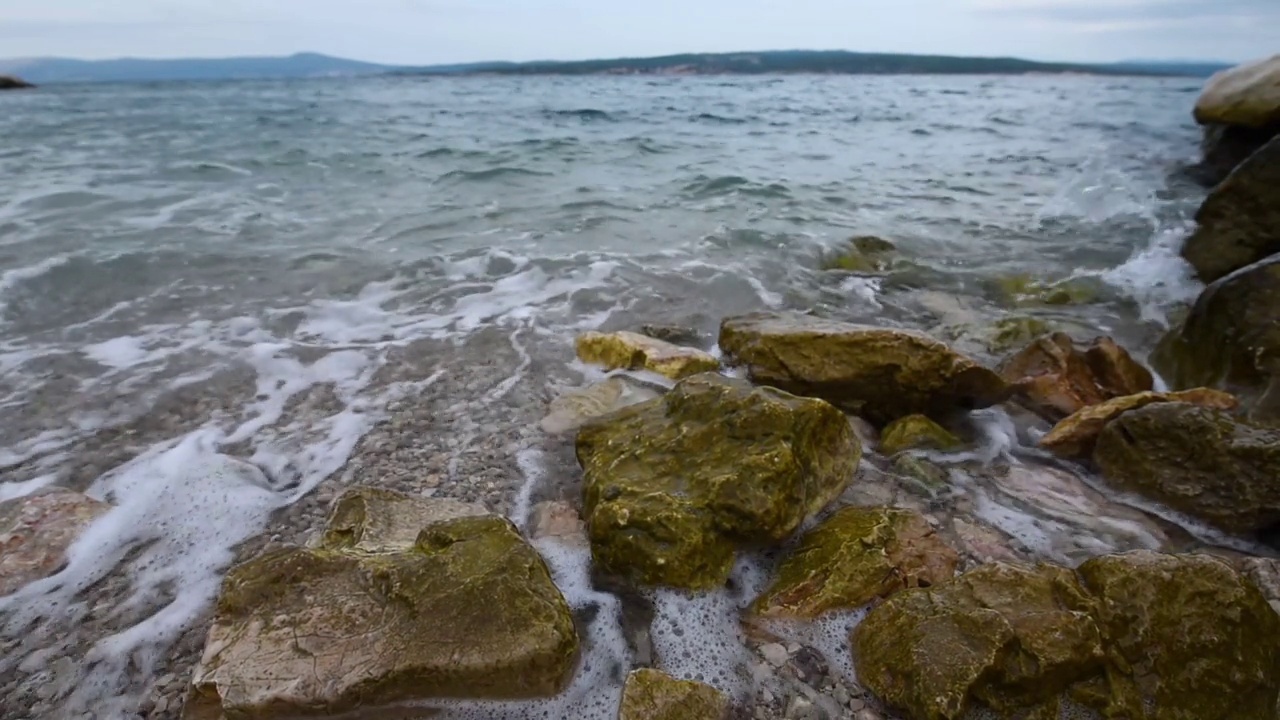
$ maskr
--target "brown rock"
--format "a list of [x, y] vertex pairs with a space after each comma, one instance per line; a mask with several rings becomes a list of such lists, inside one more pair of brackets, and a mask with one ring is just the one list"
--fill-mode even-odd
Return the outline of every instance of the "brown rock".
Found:
[[45, 488], [30, 495], [0, 503], [0, 596], [8, 595], [30, 582], [51, 575], [63, 565], [65, 552], [91, 523], [111, 507], [107, 504], [63, 488]]
[[1031, 408], [1047, 418], [1056, 420], [1111, 398], [1150, 390], [1153, 385], [1152, 375], [1123, 349], [1106, 337], [1097, 338], [1082, 353], [1066, 333], [1056, 333], [1040, 338], [1023, 350], [1007, 359], [998, 369], [1002, 377], [1014, 385], [1017, 392], [1029, 402]]
[[1178, 392], [1145, 392], [1112, 399], [1103, 403], [1085, 408], [1061, 421], [1038, 442], [1040, 446], [1062, 457], [1066, 458], [1087, 457], [1092, 453], [1098, 437], [1107, 424], [1124, 413], [1153, 403], [1170, 402], [1181, 402], [1221, 410], [1234, 410], [1239, 402], [1232, 394], [1206, 388], [1199, 388]]
[[588, 547], [586, 525], [577, 510], [567, 502], [559, 501], [548, 501], [536, 504], [532, 509], [531, 535], [534, 540], [548, 539], [573, 547]]
[[1184, 244], [1181, 254], [1194, 268], [1202, 282], [1211, 283], [1236, 271], [1280, 252], [1280, 136], [1272, 139], [1243, 162], [1211, 192], [1196, 214], [1197, 228]]

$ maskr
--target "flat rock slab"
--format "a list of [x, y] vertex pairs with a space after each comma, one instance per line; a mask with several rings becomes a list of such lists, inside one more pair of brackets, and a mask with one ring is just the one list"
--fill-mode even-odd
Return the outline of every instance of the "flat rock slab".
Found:
[[575, 346], [578, 357], [584, 362], [600, 365], [608, 369], [649, 370], [673, 379], [678, 379], [705, 372], [713, 372], [719, 369], [719, 361], [711, 354], [701, 350], [671, 343], [634, 332], [621, 331], [613, 333], [588, 332], [578, 337]]
[[46, 488], [29, 495], [0, 503], [0, 596], [11, 594], [28, 583], [51, 575], [64, 564], [66, 551], [95, 519], [110, 509], [110, 505], [76, 492], [61, 488]]

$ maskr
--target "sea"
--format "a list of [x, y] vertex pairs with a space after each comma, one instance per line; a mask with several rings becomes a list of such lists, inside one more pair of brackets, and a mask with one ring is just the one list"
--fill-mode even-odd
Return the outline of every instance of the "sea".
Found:
[[[222, 575], [241, 547], [322, 484], [343, 476], [392, 412], [425, 397], [490, 413], [483, 422], [440, 423], [431, 439], [453, 455], [499, 431], [533, 438], [552, 383], [583, 377], [571, 349], [575, 334], [652, 323], [690, 327], [712, 343], [721, 317], [757, 310], [797, 310], [930, 333], [992, 365], [1000, 360], [989, 330], [1003, 318], [1034, 317], [1086, 339], [1109, 334], [1141, 360], [1201, 289], [1177, 254], [1205, 191], [1189, 177], [1200, 137], [1190, 113], [1201, 79], [1049, 76], [429, 77], [68, 85], [0, 96], [0, 501], [61, 484], [116, 506], [72, 551], [63, 572], [0, 601], [6, 654], [0, 678], [37, 677], [68, 655], [78, 678], [49, 707], [130, 718], [150, 679], [172, 671], [170, 648], [206, 619]], [[879, 274], [825, 270], [824, 259], [864, 234], [887, 238], [897, 247], [893, 267]], [[1085, 288], [1068, 304], [1040, 303], [1009, 295], [1011, 284]], [[65, 629], [103, 615], [117, 617], [111, 633], [67, 644]], [[497, 484], [489, 498], [499, 512], [527, 506], [529, 487]], [[540, 476], [535, 456], [502, 444], [492, 458]], [[85, 603], [86, 594], [123, 576], [120, 594]], [[446, 464], [440, 494], [469, 481]], [[415, 348], [428, 347], [448, 366], [427, 367]]]

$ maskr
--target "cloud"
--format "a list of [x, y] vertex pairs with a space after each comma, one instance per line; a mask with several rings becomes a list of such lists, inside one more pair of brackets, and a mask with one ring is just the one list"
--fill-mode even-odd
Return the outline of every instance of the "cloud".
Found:
[[1269, 18], [1280, 21], [1280, 3], [1275, 0], [980, 0], [975, 3], [978, 10], [991, 14], [1034, 18], [1054, 23], [1072, 24], [1121, 23], [1144, 22], [1162, 24], [1195, 21], [1217, 21], [1239, 19], [1263, 20]]

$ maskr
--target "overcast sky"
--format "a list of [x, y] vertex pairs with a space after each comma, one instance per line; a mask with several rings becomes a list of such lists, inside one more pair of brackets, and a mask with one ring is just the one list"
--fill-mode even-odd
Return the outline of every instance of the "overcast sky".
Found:
[[970, 55], [1012, 55], [1036, 59], [1085, 61], [1151, 58], [1242, 60], [1280, 52], [1280, 0], [90, 0], [0, 0], [0, 57], [63, 56], [87, 58], [270, 55], [314, 51], [386, 63], [421, 64], [485, 60], [571, 59], [664, 54], [678, 52], [783, 49], [830, 49]]

